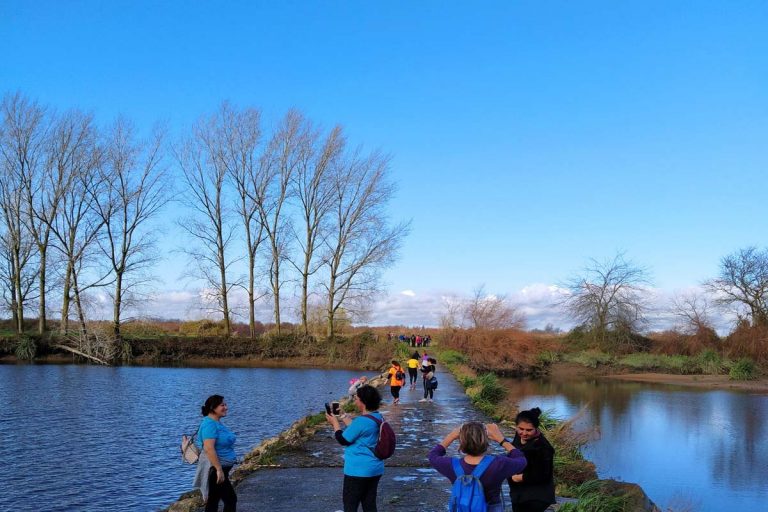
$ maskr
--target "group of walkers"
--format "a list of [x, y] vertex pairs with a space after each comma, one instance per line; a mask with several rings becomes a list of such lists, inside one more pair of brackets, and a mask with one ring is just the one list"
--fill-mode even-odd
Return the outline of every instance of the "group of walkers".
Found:
[[[416, 390], [419, 372], [421, 372], [423, 393], [423, 397], [419, 402], [433, 402], [434, 393], [438, 385], [438, 381], [435, 375], [437, 360], [429, 356], [426, 352], [422, 355], [416, 350], [407, 362], [408, 380], [409, 390]], [[400, 392], [406, 385], [406, 375], [405, 370], [398, 361], [392, 359], [390, 368], [388, 371], [390, 390], [393, 400], [393, 404], [396, 405], [400, 403]]]
[[[544, 512], [555, 500], [553, 472], [554, 450], [539, 429], [541, 409], [536, 408], [519, 412], [516, 418], [516, 430], [513, 438], [507, 438], [495, 423], [468, 422], [454, 429], [427, 454], [430, 465], [453, 483], [448, 509], [452, 512], [503, 512], [501, 493], [503, 485], [507, 481], [514, 512]], [[342, 496], [344, 512], [357, 512], [361, 505], [363, 512], [375, 512], [378, 484], [384, 472], [384, 459], [390, 455], [382, 455], [380, 448], [388, 428], [392, 437], [391, 448], [394, 452], [394, 434], [379, 411], [382, 399], [378, 390], [361, 378], [353, 392], [354, 403], [360, 414], [353, 418], [345, 412], [325, 415], [337, 442], [344, 447], [344, 474]], [[234, 449], [236, 437], [221, 421], [227, 414], [228, 408], [221, 395], [211, 395], [202, 407], [203, 419], [198, 430], [199, 456], [194, 485], [202, 491], [206, 512], [217, 512], [220, 500], [224, 505], [223, 512], [235, 512], [238, 498], [228, 477], [236, 459]], [[404, 387], [405, 374], [394, 360], [389, 373], [391, 389]], [[424, 380], [434, 377], [434, 360], [428, 357], [421, 369]], [[458, 439], [461, 457], [447, 457], [447, 449]], [[490, 442], [498, 443], [506, 453], [502, 455], [488, 454]], [[394, 402], [399, 404], [399, 389], [393, 391]], [[401, 385], [392, 386], [392, 378]]]
[[429, 347], [432, 340], [431, 335], [412, 334], [410, 336], [402, 334], [396, 336], [395, 334], [390, 332], [387, 336], [389, 341], [396, 339], [401, 342], [406, 343], [412, 347]]

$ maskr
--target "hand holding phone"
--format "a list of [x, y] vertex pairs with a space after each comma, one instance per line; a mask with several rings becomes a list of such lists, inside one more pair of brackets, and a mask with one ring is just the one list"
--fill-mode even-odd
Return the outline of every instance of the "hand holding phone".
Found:
[[340, 407], [340, 403], [338, 402], [332, 402], [331, 406], [332, 414], [336, 416], [340, 415], [341, 413]]

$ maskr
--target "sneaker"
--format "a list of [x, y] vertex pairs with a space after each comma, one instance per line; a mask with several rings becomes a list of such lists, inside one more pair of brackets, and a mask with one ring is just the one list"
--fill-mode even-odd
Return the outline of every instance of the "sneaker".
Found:
[[420, 399], [419, 402], [427, 402], [427, 399], [423, 398], [424, 399]]
[[433, 399], [429, 398], [431, 399], [428, 399], [428, 402], [433, 402]]

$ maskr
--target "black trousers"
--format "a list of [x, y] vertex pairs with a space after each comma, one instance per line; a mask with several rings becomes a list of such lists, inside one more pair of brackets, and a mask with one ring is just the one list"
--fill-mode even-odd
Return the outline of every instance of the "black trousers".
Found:
[[513, 508], [513, 512], [544, 512], [551, 505], [542, 501], [524, 501], [526, 502], [514, 503], [512, 504]]
[[423, 378], [424, 398], [425, 399], [429, 398], [431, 399], [433, 398], [434, 390], [430, 387], [426, 378]]
[[415, 368], [408, 368], [410, 382], [409, 380], [410, 385], [411, 384], [415, 384], [417, 380], [418, 372], [419, 371]]
[[205, 512], [218, 512], [219, 501], [223, 501], [224, 505], [223, 512], [236, 512], [237, 497], [229, 478], [231, 467], [222, 467], [226, 478], [221, 484], [217, 484], [217, 473], [215, 468], [210, 469], [208, 477], [209, 493], [205, 508]]
[[399, 398], [399, 397], [401, 386], [390, 386], [391, 396], [392, 394], [393, 398]]
[[357, 477], [345, 475], [343, 483], [343, 500], [344, 512], [358, 512], [359, 505], [362, 505], [363, 512], [377, 512], [376, 500], [377, 494], [377, 488], [381, 475], [370, 477]]

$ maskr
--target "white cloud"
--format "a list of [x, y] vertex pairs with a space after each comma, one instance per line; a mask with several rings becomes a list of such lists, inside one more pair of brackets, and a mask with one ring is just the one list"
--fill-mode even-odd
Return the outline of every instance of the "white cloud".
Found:
[[414, 291], [410, 290], [404, 290], [399, 294], [410, 297], [415, 297], [416, 295]]

